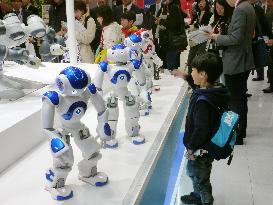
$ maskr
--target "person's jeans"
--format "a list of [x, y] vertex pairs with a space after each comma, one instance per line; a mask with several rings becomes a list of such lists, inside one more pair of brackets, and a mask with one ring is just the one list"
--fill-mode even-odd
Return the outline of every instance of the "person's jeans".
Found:
[[229, 105], [231, 110], [236, 113], [239, 114], [239, 134], [237, 138], [241, 139], [246, 137], [247, 119], [248, 108], [247, 101], [247, 95], [246, 97], [247, 89], [247, 80], [250, 73], [250, 70], [245, 72], [233, 75], [225, 75], [225, 84], [229, 91], [231, 95], [231, 97]]
[[203, 155], [202, 157], [197, 157], [197, 159], [193, 161], [192, 160], [188, 160], [187, 165], [187, 175], [191, 178], [193, 185], [194, 194], [197, 196], [200, 196], [203, 205], [204, 204], [212, 205], [214, 200], [212, 194], [212, 187], [210, 181], [210, 177], [212, 166], [213, 158], [212, 158], [207, 155]]

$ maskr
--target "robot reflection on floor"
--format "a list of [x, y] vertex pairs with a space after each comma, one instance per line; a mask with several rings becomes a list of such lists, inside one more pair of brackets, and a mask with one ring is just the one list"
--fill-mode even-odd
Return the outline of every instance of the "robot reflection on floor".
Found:
[[[98, 93], [95, 85], [90, 82], [90, 76], [83, 70], [79, 68], [71, 66], [61, 71], [56, 80], [58, 91], [48, 91], [43, 95], [42, 116], [43, 129], [44, 133], [48, 138], [53, 158], [53, 168], [48, 169], [46, 173], [46, 178], [49, 182], [46, 188], [51, 194], [52, 198], [61, 201], [73, 197], [73, 192], [69, 186], [65, 185], [65, 183], [68, 173], [71, 171], [74, 160], [72, 148], [70, 144], [70, 137], [73, 137], [76, 144], [82, 152], [83, 160], [78, 163], [79, 175], [79, 179], [94, 186], [103, 186], [108, 182], [108, 178], [106, 174], [101, 172], [97, 172], [97, 165], [98, 161], [101, 157], [100, 151], [100, 147], [95, 138], [90, 135], [89, 130], [80, 120], [84, 116], [87, 109], [87, 105], [89, 98], [98, 113], [98, 120], [97, 133], [103, 143], [104, 142], [111, 139], [112, 132], [108, 123], [108, 112], [105, 107], [104, 101], [100, 94]], [[54, 115], [56, 109], [57, 113], [61, 120], [61, 129], [55, 129], [53, 125], [54, 121]]]
[[107, 50], [107, 60], [115, 64], [109, 64], [106, 62], [99, 62], [99, 68], [96, 74], [95, 80], [95, 84], [99, 90], [101, 89], [105, 74], [110, 81], [112, 87], [112, 91], [109, 98], [107, 98], [107, 107], [109, 111], [109, 124], [114, 133], [111, 140], [106, 143], [106, 147], [110, 148], [114, 148], [118, 146], [117, 140], [115, 139], [116, 135], [117, 125], [119, 114], [118, 100], [123, 101], [123, 105], [125, 114], [125, 127], [127, 134], [131, 139], [133, 144], [137, 145], [145, 143], [145, 138], [139, 134], [140, 129], [140, 125], [138, 123], [140, 115], [139, 112], [139, 103], [136, 97], [131, 94], [128, 89], [128, 84], [132, 77], [133, 72], [137, 80], [145, 84], [145, 75], [142, 69], [138, 60], [132, 60], [130, 63], [130, 56], [131, 50], [123, 44], [118, 44]]
[[[41, 60], [34, 56], [30, 56], [25, 48], [16, 47], [26, 42], [27, 38], [31, 36], [38, 38], [44, 38], [40, 48], [40, 54], [44, 59], [51, 60], [55, 58], [59, 55], [63, 55], [63, 43], [61, 38], [55, 36], [55, 31], [52, 29], [46, 26], [41, 18], [35, 15], [31, 15], [28, 19], [28, 27], [21, 23], [16, 14], [12, 13], [4, 16], [4, 21], [0, 21], [0, 62], [7, 61], [14, 61], [20, 64], [24, 64], [28, 66], [36, 68], [39, 67]], [[16, 99], [24, 96], [23, 87], [22, 85], [14, 81], [3, 75], [3, 63], [1, 63], [0, 74], [0, 85], [3, 89], [0, 93], [0, 99]]]
[[[137, 75], [136, 77], [134, 72], [132, 80], [130, 83], [130, 87], [132, 91], [138, 98], [139, 104], [140, 114], [144, 116], [149, 115], [149, 104], [151, 104], [151, 101], [146, 84], [146, 77], [142, 78], [137, 78]], [[135, 61], [138, 62], [140, 69], [144, 75], [145, 77], [145, 70], [143, 62], [144, 58], [142, 52], [142, 48], [143, 40], [140, 35], [134, 34], [129, 35], [124, 41], [125, 46], [126, 46], [130, 48], [130, 57], [131, 61]]]

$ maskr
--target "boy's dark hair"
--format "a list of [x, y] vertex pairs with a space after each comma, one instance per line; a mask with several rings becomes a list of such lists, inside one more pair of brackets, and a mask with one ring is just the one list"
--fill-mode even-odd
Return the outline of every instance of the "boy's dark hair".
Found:
[[126, 20], [131, 21], [135, 22], [136, 20], [136, 14], [135, 13], [131, 11], [128, 11], [126, 12], [121, 15], [121, 19], [128, 19]]
[[203, 53], [195, 57], [192, 62], [192, 68], [196, 68], [198, 72], [204, 71], [206, 72], [208, 77], [207, 81], [211, 84], [214, 84], [217, 79], [219, 78], [223, 71], [223, 64], [221, 58], [217, 55], [213, 53], [207, 52], [205, 53]]
[[114, 18], [112, 9], [107, 5], [103, 5], [105, 6], [101, 6], [97, 8], [96, 13], [96, 17], [99, 18], [97, 17], [102, 17], [103, 19], [102, 27], [107, 26], [113, 22], [114, 22]]
[[81, 0], [75, 0], [74, 3], [74, 11], [79, 10], [83, 12], [85, 14], [87, 11], [87, 6], [85, 2]]

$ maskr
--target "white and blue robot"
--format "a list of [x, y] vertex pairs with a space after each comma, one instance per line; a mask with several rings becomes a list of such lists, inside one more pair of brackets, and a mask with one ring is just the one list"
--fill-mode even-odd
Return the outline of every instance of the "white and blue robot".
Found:
[[145, 75], [141, 67], [141, 61], [134, 59], [130, 60], [131, 50], [123, 44], [116, 44], [112, 48], [107, 50], [107, 60], [110, 64], [104, 61], [99, 63], [99, 68], [96, 74], [95, 80], [95, 84], [99, 90], [101, 89], [104, 78], [105, 75], [110, 82], [112, 90], [109, 97], [107, 99], [107, 108], [109, 111], [109, 124], [114, 133], [111, 140], [106, 142], [106, 147], [111, 148], [115, 148], [118, 146], [118, 142], [116, 139], [118, 116], [119, 118], [119, 111], [118, 100], [122, 100], [125, 114], [125, 126], [128, 137], [130, 138], [133, 144], [137, 145], [145, 143], [145, 137], [139, 134], [140, 126], [138, 122], [140, 117], [139, 108], [139, 103], [137, 98], [131, 94], [128, 89], [128, 85], [132, 78], [133, 72], [135, 77], [141, 84], [145, 85]]
[[[149, 105], [151, 104], [151, 100], [146, 84], [146, 77], [145, 77], [140, 81], [133, 73], [133, 77], [132, 80], [130, 84], [130, 88], [133, 93], [133, 94], [137, 96], [140, 104], [140, 114], [143, 116], [149, 115]], [[131, 35], [127, 37], [124, 41], [125, 46], [126, 46], [130, 48], [130, 57], [131, 61], [137, 61], [141, 69], [142, 73], [145, 73], [145, 70], [143, 62], [144, 61], [144, 57], [142, 53], [142, 48], [143, 40], [141, 36], [137, 34], [131, 34]]]
[[[163, 64], [162, 60], [158, 57], [155, 51], [155, 46], [153, 42], [153, 36], [152, 31], [144, 29], [140, 29], [134, 34], [140, 35], [142, 39], [141, 50], [143, 57], [143, 62], [142, 62], [145, 73], [146, 81], [145, 88], [142, 88], [143, 90], [147, 90], [148, 94], [148, 100], [150, 101], [144, 101], [147, 105], [143, 106], [145, 107], [149, 106], [148, 107], [150, 110], [152, 107], [152, 99], [151, 99], [153, 84], [153, 78], [158, 79], [159, 79], [159, 69]], [[137, 83], [136, 86], [132, 89], [137, 93], [133, 93], [138, 96], [144, 97], [142, 96], [141, 95], [141, 90]], [[149, 109], [148, 111], [147, 115], [149, 113]]]
[[[97, 91], [96, 86], [90, 82], [90, 76], [83, 70], [79, 68], [71, 66], [61, 71], [56, 80], [58, 91], [49, 91], [44, 93], [42, 103], [42, 120], [43, 132], [48, 138], [52, 156], [53, 156], [53, 167], [47, 170], [46, 177], [48, 184], [46, 188], [51, 194], [52, 198], [59, 201], [66, 200], [73, 197], [73, 192], [70, 187], [65, 184], [67, 176], [71, 170], [74, 162], [73, 152], [70, 143], [70, 137], [74, 138], [74, 142], [78, 146], [82, 153], [83, 159], [78, 163], [79, 175], [79, 179], [94, 186], [102, 186], [108, 183], [108, 178], [105, 173], [97, 171], [97, 164], [99, 159], [101, 159], [100, 149], [100, 145], [93, 136], [91, 136], [88, 128], [81, 122], [81, 118], [84, 116], [87, 109], [87, 104], [90, 99], [98, 114], [97, 119], [98, 120], [97, 133], [103, 143], [104, 141], [110, 140], [112, 132], [108, 123], [108, 115], [103, 98]], [[61, 121], [61, 128], [54, 128], [54, 120], [55, 110]]]

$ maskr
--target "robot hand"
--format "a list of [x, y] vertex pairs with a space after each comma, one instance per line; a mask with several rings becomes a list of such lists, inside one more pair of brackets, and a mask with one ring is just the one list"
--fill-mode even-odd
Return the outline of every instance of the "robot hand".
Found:
[[26, 64], [27, 66], [32, 68], [34, 69], [38, 69], [41, 64], [41, 61], [38, 57], [30, 55], [29, 57], [28, 55], [28, 60]]
[[50, 145], [51, 149], [51, 152], [54, 157], [58, 157], [69, 150], [69, 146], [66, 141], [66, 136], [61, 134], [60, 132], [54, 129], [43, 129], [44, 133], [49, 140]]
[[156, 53], [154, 53], [153, 58], [153, 60], [157, 67], [162, 67], [163, 63], [163, 61], [158, 57]]
[[65, 50], [65, 49], [62, 45], [56, 44], [54, 44], [50, 46], [50, 53], [55, 56], [63, 55]]
[[108, 110], [105, 110], [102, 114], [98, 115], [98, 120], [97, 133], [102, 141], [103, 142], [111, 140], [112, 132], [112, 131], [108, 123]]

